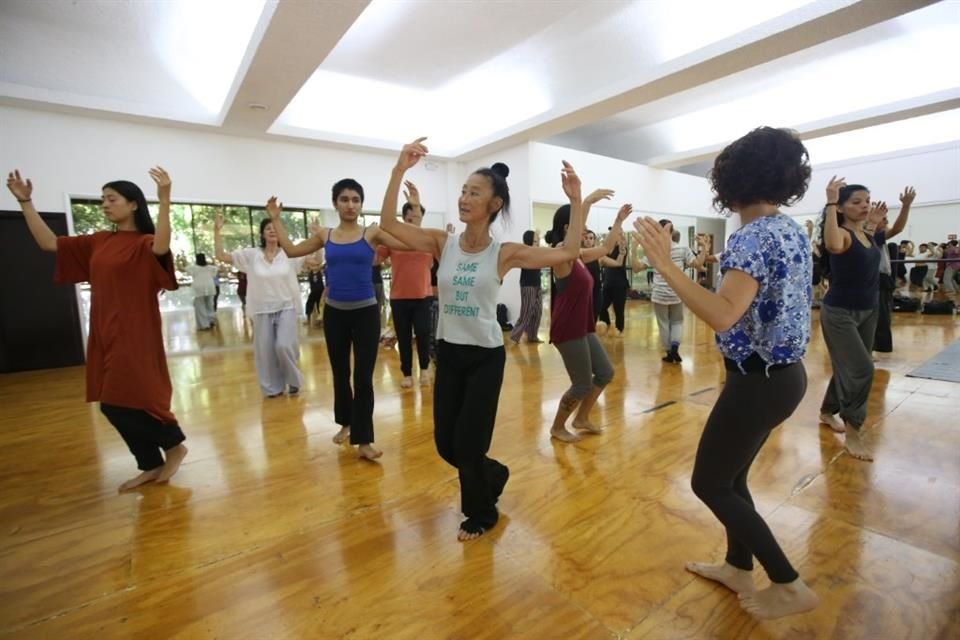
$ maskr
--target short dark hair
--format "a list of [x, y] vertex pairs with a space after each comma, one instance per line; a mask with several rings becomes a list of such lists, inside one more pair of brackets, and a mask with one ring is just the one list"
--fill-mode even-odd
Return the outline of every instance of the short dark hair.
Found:
[[571, 208], [569, 204], [564, 204], [557, 208], [553, 217], [551, 229], [546, 232], [545, 240], [549, 245], [554, 247], [564, 241], [566, 232], [564, 228], [569, 225], [571, 213]]
[[754, 130], [730, 144], [718, 155], [709, 174], [712, 189], [715, 195], [713, 202], [715, 209], [722, 211], [758, 203], [770, 203], [778, 206], [792, 204], [803, 197], [808, 187], [811, 174], [808, 151], [793, 130], [763, 126]]
[[364, 200], [364, 191], [362, 185], [357, 181], [351, 178], [346, 178], [338, 181], [332, 186], [332, 201], [335, 204], [340, 194], [345, 190], [352, 190], [358, 193], [362, 204]]
[[535, 236], [535, 230], [528, 230], [523, 233], [522, 239], [523, 243], [528, 246], [532, 246]]
[[509, 214], [510, 202], [509, 187], [506, 180], [509, 174], [509, 168], [505, 163], [498, 162], [487, 168], [481, 168], [475, 171], [473, 175], [479, 175], [487, 177], [491, 183], [495, 197], [499, 197], [503, 203], [500, 209], [492, 214], [489, 219], [490, 224], [496, 220], [497, 216], [502, 212], [506, 218]]
[[150, 216], [147, 203], [143, 192], [135, 183], [124, 180], [110, 181], [104, 185], [101, 190], [110, 189], [116, 192], [128, 201], [134, 202], [136, 206], [134, 213], [134, 222], [138, 232], [145, 234], [155, 234], [155, 226]]
[[205, 253], [197, 253], [195, 257], [196, 265], [199, 266], [207, 266], [207, 261]]
[[[405, 202], [402, 208], [401, 217], [405, 219], [408, 212], [409, 212], [413, 209], [413, 205], [409, 202]], [[426, 211], [422, 205], [418, 205], [420, 210], [421, 215], [425, 215]]]

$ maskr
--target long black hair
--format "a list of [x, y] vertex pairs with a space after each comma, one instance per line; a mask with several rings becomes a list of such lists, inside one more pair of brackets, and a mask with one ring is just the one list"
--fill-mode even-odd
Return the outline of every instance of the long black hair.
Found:
[[562, 242], [564, 242], [566, 231], [565, 227], [569, 226], [571, 211], [569, 204], [564, 204], [557, 208], [553, 217], [551, 229], [546, 232], [545, 240], [551, 247], [555, 247]]
[[523, 243], [528, 246], [532, 246], [533, 245], [536, 233], [534, 230], [528, 230], [523, 233], [522, 239]]
[[272, 223], [272, 220], [269, 218], [264, 218], [262, 221], [261, 219], [259, 236], [260, 240], [260, 248], [266, 248], [266, 242], [264, 234], [265, 229], [267, 225]]
[[150, 216], [146, 199], [143, 192], [135, 183], [124, 180], [119, 180], [106, 183], [101, 190], [110, 189], [116, 192], [127, 201], [133, 202], [137, 205], [134, 214], [134, 221], [137, 231], [144, 234], [155, 234], [155, 226]]

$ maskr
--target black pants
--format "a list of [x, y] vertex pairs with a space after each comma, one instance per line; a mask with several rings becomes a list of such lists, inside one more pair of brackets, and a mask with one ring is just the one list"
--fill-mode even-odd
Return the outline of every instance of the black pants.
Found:
[[418, 359], [421, 372], [428, 370], [430, 361], [431, 319], [431, 298], [418, 299], [391, 300], [391, 307], [401, 360], [401, 371], [404, 376], [412, 376], [412, 345], [414, 332], [416, 336]]
[[611, 324], [609, 313], [609, 307], [612, 303], [614, 309], [616, 328], [622, 332], [625, 326], [624, 317], [625, 304], [627, 295], [627, 287], [603, 287], [603, 296], [602, 309], [600, 313], [600, 319], [607, 324]]
[[461, 489], [461, 509], [465, 516], [484, 528], [488, 529], [498, 522], [498, 514], [495, 504], [506, 481], [508, 471], [506, 466], [486, 456], [491, 443], [505, 367], [505, 347], [489, 348], [451, 344], [441, 340], [437, 346], [437, 372], [434, 393], [434, 433], [437, 450], [443, 459], [458, 470]]
[[[885, 353], [889, 353], [893, 351], [892, 337], [892, 314], [894, 289], [881, 286], [879, 293], [879, 310], [874, 342], [873, 347], [873, 351]], [[881, 275], [881, 279], [886, 276]]]
[[[378, 351], [380, 327], [380, 317], [378, 305], [374, 305], [352, 310], [339, 310], [326, 303], [323, 316], [325, 339], [334, 381], [334, 404], [335, 422], [342, 427], [350, 427], [350, 443], [355, 445], [368, 444], [374, 442], [373, 412], [374, 406], [373, 373]], [[353, 386], [351, 390], [351, 348], [354, 355]]]
[[119, 433], [136, 459], [138, 468], [144, 472], [161, 467], [164, 463], [164, 458], [160, 451], [174, 448], [185, 440], [185, 435], [176, 423], [165, 424], [144, 410], [101, 403], [99, 408]]
[[325, 287], [321, 286], [316, 288], [311, 288], [305, 307], [305, 314], [308, 320], [320, 302], [325, 289]]
[[738, 371], [729, 371], [722, 391], [706, 423], [697, 451], [691, 486], [697, 496], [706, 504], [726, 528], [727, 538], [726, 562], [741, 570], [753, 570], [752, 558], [756, 556], [773, 583], [790, 583], [798, 577], [767, 525], [755, 508], [747, 486], [747, 477], [753, 461], [773, 429], [789, 417], [799, 404], [806, 390], [807, 380], [803, 364], [797, 363], [783, 368], [769, 370], [769, 378], [762, 370], [743, 374]]
[[593, 319], [595, 324], [599, 320], [603, 309], [603, 298], [602, 285], [595, 285], [593, 292]]

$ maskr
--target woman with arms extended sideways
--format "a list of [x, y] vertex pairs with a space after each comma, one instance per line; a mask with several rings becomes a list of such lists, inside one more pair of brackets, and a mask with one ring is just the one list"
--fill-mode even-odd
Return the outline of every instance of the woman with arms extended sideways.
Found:
[[[812, 261], [810, 245], [801, 227], [777, 208], [795, 201], [805, 194], [811, 174], [807, 151], [799, 139], [791, 131], [762, 127], [731, 143], [718, 155], [710, 176], [716, 208], [739, 212], [743, 225], [730, 238], [720, 262], [723, 279], [715, 294], [688, 278], [671, 257], [672, 225], [662, 226], [650, 217], [635, 222], [648, 261], [686, 306], [718, 332], [716, 338], [725, 361], [727, 377], [719, 397], [708, 418], [697, 451], [692, 481], [693, 490], [727, 529], [726, 561], [719, 565], [688, 563], [687, 570], [723, 584], [738, 594], [744, 609], [759, 618], [773, 618], [810, 611], [819, 600], [800, 578], [753, 503], [746, 483], [751, 464], [773, 429], [793, 414], [805, 394], [807, 381], [802, 361], [809, 341]], [[771, 586], [761, 591], [754, 591], [752, 572], [755, 556], [771, 580]]]
[[170, 176], [158, 166], [148, 172], [157, 185], [159, 211], [155, 228], [143, 192], [136, 184], [124, 180], [109, 182], [102, 187], [102, 209], [115, 230], [79, 236], [56, 237], [35, 209], [31, 198], [33, 185], [16, 171], [8, 175], [7, 186], [19, 202], [31, 233], [42, 250], [56, 253], [55, 283], [91, 283], [91, 306], [86, 368], [86, 401], [99, 401], [101, 411], [118, 431], [135, 458], [141, 473], [119, 486], [122, 491], [150, 482], [166, 482], [176, 473], [187, 452], [184, 435], [170, 409], [172, 389], [165, 356], [158, 300], [160, 289], [178, 289], [170, 246]]
[[[574, 261], [580, 252], [578, 241], [559, 248], [536, 247], [514, 242], [500, 243], [491, 236], [490, 227], [500, 214], [509, 212], [510, 194], [506, 179], [510, 169], [501, 163], [473, 172], [463, 185], [459, 201], [459, 220], [467, 226], [459, 235], [402, 223], [397, 217], [397, 202], [403, 175], [428, 153], [422, 137], [402, 148], [384, 197], [381, 219], [382, 228], [414, 250], [431, 252], [439, 261], [438, 278], [440, 316], [438, 333], [436, 381], [434, 391], [434, 432], [437, 449], [442, 458], [458, 470], [461, 492], [461, 509], [466, 518], [459, 527], [458, 540], [475, 539], [496, 525], [499, 517], [496, 505], [510, 474], [507, 466], [487, 456], [493, 433], [505, 363], [504, 335], [496, 319], [497, 298], [504, 274], [515, 268], [540, 269]], [[566, 162], [562, 172], [563, 187], [571, 206], [569, 237], [580, 238], [583, 228], [579, 177]]]

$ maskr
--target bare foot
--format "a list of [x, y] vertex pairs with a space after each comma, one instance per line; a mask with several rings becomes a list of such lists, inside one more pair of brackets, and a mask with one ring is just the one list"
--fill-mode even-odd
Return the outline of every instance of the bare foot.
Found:
[[575, 429], [581, 430], [592, 435], [598, 435], [603, 433], [603, 429], [593, 424], [588, 419], [583, 421], [574, 420], [571, 426]]
[[341, 444], [345, 442], [349, 439], [350, 433], [350, 427], [344, 426], [346, 427], [341, 427], [340, 431], [333, 437], [332, 441], [336, 444]]
[[164, 452], [166, 455], [165, 464], [160, 468], [160, 472], [156, 479], [158, 483], [169, 481], [175, 475], [188, 452], [187, 446], [180, 444]]
[[845, 428], [844, 423], [840, 420], [838, 416], [829, 414], [820, 414], [819, 420], [820, 424], [826, 425], [834, 431], [840, 433], [845, 433]]
[[582, 436], [570, 432], [564, 428], [559, 429], [551, 429], [550, 433], [551, 437], [566, 443], [572, 443], [580, 441]]
[[358, 446], [359, 455], [362, 458], [372, 461], [382, 456], [382, 452], [369, 444], [363, 444]]
[[691, 562], [686, 564], [687, 570], [700, 576], [722, 584], [736, 593], [741, 594], [750, 593], [754, 591], [752, 572], [739, 569], [727, 563], [715, 565]]
[[412, 388], [413, 384], [413, 380], [411, 376], [406, 376], [402, 379], [400, 387], [405, 389]]
[[147, 483], [152, 482], [159, 476], [162, 467], [142, 472], [137, 476], [122, 483], [119, 487], [119, 491], [125, 491]]
[[476, 539], [483, 535], [486, 531], [485, 527], [480, 526], [470, 519], [466, 519], [460, 526], [457, 537], [458, 541], [466, 541]]
[[856, 459], [867, 461], [873, 461], [873, 456], [869, 452], [865, 444], [859, 431], [847, 425], [845, 432], [845, 449], [850, 456]]
[[753, 616], [763, 619], [772, 619], [810, 611], [816, 607], [819, 601], [817, 595], [799, 578], [793, 582], [786, 584], [772, 584], [769, 588], [739, 596], [742, 608]]

